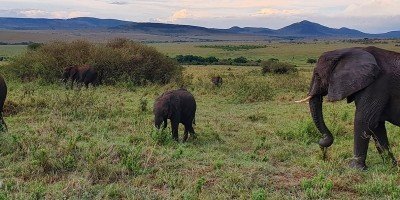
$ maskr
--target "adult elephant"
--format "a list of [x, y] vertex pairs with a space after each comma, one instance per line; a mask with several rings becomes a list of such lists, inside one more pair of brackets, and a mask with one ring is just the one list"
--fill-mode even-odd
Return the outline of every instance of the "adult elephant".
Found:
[[354, 157], [350, 164], [351, 168], [366, 169], [365, 163], [369, 141], [371, 137], [374, 139], [379, 153], [387, 153], [391, 159], [393, 164], [397, 166], [397, 162], [390, 149], [385, 124], [386, 121], [398, 126], [400, 125], [400, 53], [395, 52], [373, 47], [368, 47], [364, 48], [353, 48], [341, 49], [324, 53], [319, 59], [313, 73], [309, 93], [307, 98], [297, 102], [309, 101], [310, 110], [314, 123], [323, 136], [319, 141], [319, 145], [325, 149], [333, 144], [334, 139], [331, 133], [325, 124], [322, 111], [322, 103], [324, 95], [331, 102], [338, 101], [347, 98], [347, 103], [354, 102], [356, 107], [354, 123]]
[[2, 124], [3, 128], [3, 130], [7, 130], [7, 126], [4, 120], [3, 115], [3, 109], [7, 94], [7, 86], [5, 81], [3, 77], [0, 74], [0, 123]]
[[92, 67], [88, 65], [84, 65], [86, 66], [71, 66], [64, 69], [63, 77], [62, 79], [64, 83], [67, 83], [69, 79], [71, 82], [71, 89], [73, 86], [73, 82], [82, 83], [88, 88], [89, 84], [91, 84], [94, 86], [98, 84], [100, 82], [97, 70], [96, 70]]
[[183, 141], [185, 142], [188, 138], [188, 134], [190, 131], [191, 136], [195, 137], [195, 132], [192, 125], [196, 123], [195, 122], [196, 102], [192, 94], [185, 89], [177, 89], [179, 90], [174, 90], [163, 93], [160, 97], [157, 98], [154, 104], [154, 110], [153, 108], [155, 126], [159, 129], [162, 123], [164, 130], [167, 126], [167, 121], [169, 118], [171, 122], [172, 134], [174, 140], [178, 141], [178, 129], [179, 123], [183, 124], [185, 128]]

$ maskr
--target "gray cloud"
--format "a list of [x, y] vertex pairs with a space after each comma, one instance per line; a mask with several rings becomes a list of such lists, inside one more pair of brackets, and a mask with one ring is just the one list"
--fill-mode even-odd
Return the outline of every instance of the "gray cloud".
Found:
[[125, 5], [129, 4], [129, 2], [121, 1], [112, 1], [114, 2], [110, 2], [110, 4], [117, 5]]

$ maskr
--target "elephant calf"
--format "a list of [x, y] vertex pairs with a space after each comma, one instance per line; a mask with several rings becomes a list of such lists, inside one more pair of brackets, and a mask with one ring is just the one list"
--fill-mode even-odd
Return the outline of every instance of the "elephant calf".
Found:
[[178, 127], [180, 122], [185, 126], [184, 135], [183, 141], [185, 142], [188, 138], [188, 133], [189, 131], [194, 138], [195, 136], [195, 132], [192, 125], [196, 123], [195, 122], [196, 102], [192, 94], [185, 89], [180, 89], [176, 90], [170, 91], [164, 93], [159, 97], [155, 100], [153, 112], [155, 117], [154, 122], [157, 129], [159, 129], [162, 123], [164, 130], [167, 126], [167, 119], [170, 119], [171, 123], [173, 140], [174, 139], [178, 142]]
[[82, 83], [88, 88], [88, 85], [91, 84], [94, 86], [98, 84], [99, 80], [98, 79], [98, 72], [92, 67], [88, 65], [84, 65], [86, 66], [74, 66], [68, 67], [64, 69], [63, 77], [62, 79], [64, 83], [67, 83], [69, 79], [70, 81], [71, 79], [71, 89], [73, 86], [73, 82]]
[[3, 128], [3, 130], [7, 130], [7, 126], [3, 118], [3, 109], [5, 101], [7, 94], [7, 87], [4, 79], [0, 74], [0, 123], [2, 124]]
[[221, 77], [219, 76], [215, 76], [211, 78], [212, 83], [216, 86], [219, 87], [222, 85], [223, 81]]

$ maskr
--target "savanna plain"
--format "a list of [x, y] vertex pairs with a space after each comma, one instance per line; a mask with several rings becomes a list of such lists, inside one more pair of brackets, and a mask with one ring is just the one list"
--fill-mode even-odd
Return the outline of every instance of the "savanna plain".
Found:
[[[198, 47], [205, 43], [156, 43], [148, 44], [169, 57], [188, 54], [221, 58], [233, 58], [241, 56], [254, 60], [275, 58], [298, 66], [298, 72], [287, 75], [272, 74], [262, 75], [261, 67], [246, 66], [184, 65], [182, 82], [178, 83], [173, 82], [165, 85], [151, 84], [136, 86], [131, 84], [101, 85], [95, 88], [67, 89], [62, 83], [44, 84], [39, 81], [23, 82], [2, 72], [8, 85], [8, 94], [5, 109], [5, 119], [9, 131], [0, 133], [0, 199], [400, 199], [400, 179], [398, 170], [382, 159], [371, 141], [367, 159], [368, 171], [359, 171], [348, 168], [348, 161], [352, 158], [354, 106], [343, 101], [336, 103], [324, 103], [324, 115], [328, 126], [335, 137], [335, 141], [324, 160], [317, 142], [320, 136], [311, 119], [307, 102], [299, 104], [293, 101], [306, 97], [312, 73], [313, 65], [306, 62], [309, 57], [317, 59], [322, 52], [346, 47], [374, 45], [389, 50], [400, 51], [397, 41], [388, 40], [382, 43], [366, 44], [340, 41], [295, 43], [266, 42], [263, 48], [229, 51], [223, 49]], [[155, 98], [167, 90], [179, 88], [183, 84], [194, 96], [197, 102], [196, 124], [194, 128], [198, 138], [190, 138], [186, 143], [172, 141], [169, 128], [161, 132], [154, 130], [152, 109]], [[400, 128], [390, 125], [388, 131], [391, 147], [396, 157], [400, 157]], [[14, 57], [26, 51], [26, 46], [4, 45], [0, 47], [0, 55]], [[210, 80], [213, 75], [221, 75], [224, 84], [220, 87], [213, 86]], [[240, 45], [239, 41], [220, 45]], [[182, 141], [183, 129], [181, 124], [180, 137]], [[2, 61], [0, 65], [6, 65], [8, 61]]]

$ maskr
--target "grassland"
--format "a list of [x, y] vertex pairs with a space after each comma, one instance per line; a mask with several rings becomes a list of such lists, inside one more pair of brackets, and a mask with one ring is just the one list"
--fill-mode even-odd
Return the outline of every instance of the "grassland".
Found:
[[16, 56], [20, 54], [26, 49], [26, 45], [0, 45], [0, 56], [8, 57], [12, 57]]
[[[191, 139], [186, 143], [176, 143], [170, 139], [170, 135], [164, 140], [154, 136], [151, 111], [154, 98], [168, 89], [177, 88], [175, 84], [163, 86], [151, 85], [144, 87], [135, 87], [123, 84], [78, 90], [67, 90], [61, 85], [42, 85], [38, 82], [22, 83], [6, 75], [9, 91], [6, 115], [9, 131], [0, 134], [0, 199], [60, 199], [64, 198], [79, 199], [294, 199], [400, 199], [399, 175], [398, 170], [383, 162], [371, 142], [367, 162], [369, 170], [364, 172], [348, 169], [347, 162], [352, 156], [352, 130], [354, 105], [343, 102], [324, 104], [324, 112], [327, 123], [336, 138], [334, 145], [329, 149], [327, 160], [323, 160], [317, 143], [319, 136], [310, 118], [307, 104], [294, 104], [294, 100], [304, 97], [307, 91], [312, 68], [304, 60], [309, 57], [316, 57], [323, 51], [353, 45], [349, 44], [274, 44], [278, 47], [234, 52], [194, 47], [199, 44], [153, 44], [157, 49], [171, 56], [188, 53], [195, 55], [228, 57], [241, 56], [256, 58], [273, 57], [303, 66], [296, 75], [261, 75], [261, 69], [256, 67], [200, 66], [185, 66], [183, 83], [195, 96], [198, 106], [195, 129], [198, 139]], [[400, 155], [400, 129], [389, 124], [389, 138], [394, 155]], [[220, 74], [225, 81], [221, 88], [212, 87], [210, 76]], [[395, 45], [385, 44], [384, 48], [393, 49]]]
[[[221, 49], [213, 48], [203, 48], [202, 45], [216, 45], [212, 43], [167, 43], [149, 44], [172, 58], [178, 55], [186, 55], [191, 54], [204, 57], [213, 56], [221, 59], [234, 58], [242, 56], [252, 60], [267, 60], [271, 58], [277, 58], [282, 61], [287, 62], [306, 67], [311, 65], [306, 63], [308, 58], [318, 58], [323, 52], [340, 48], [345, 48], [357, 46], [369, 46], [373, 44], [356, 44], [334, 41], [327, 42], [320, 41], [316, 42], [302, 43], [299, 44], [295, 43], [283, 43], [275, 42], [269, 43], [265, 42], [243, 43], [220, 43], [220, 45], [266, 45], [266, 48], [260, 48], [237, 51], [225, 51]], [[390, 42], [386, 44], [374, 44], [374, 46], [391, 50], [400, 50], [394, 43]]]

